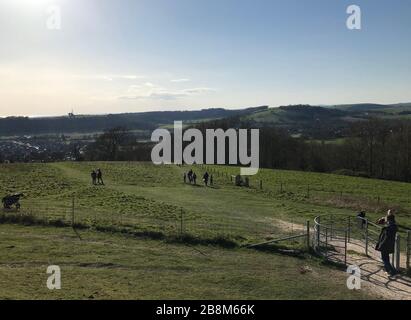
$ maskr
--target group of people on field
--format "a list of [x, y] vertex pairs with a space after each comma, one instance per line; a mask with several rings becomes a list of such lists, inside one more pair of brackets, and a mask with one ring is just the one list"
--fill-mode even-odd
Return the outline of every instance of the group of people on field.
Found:
[[[398, 271], [394, 268], [390, 261], [390, 254], [394, 254], [395, 252], [396, 235], [398, 231], [398, 225], [397, 227], [395, 216], [392, 210], [388, 210], [387, 215], [377, 220], [376, 223], [383, 226], [380, 233], [375, 249], [381, 253], [381, 257], [386, 275], [391, 277], [397, 275]], [[366, 213], [363, 211], [356, 216], [362, 221], [362, 228], [364, 228], [366, 224]]]
[[91, 174], [92, 184], [95, 185], [104, 185], [103, 176], [101, 169], [96, 169], [98, 170], [92, 170]]
[[[197, 185], [197, 176], [195, 172], [194, 173], [192, 169], [190, 169], [187, 174], [185, 171], [183, 177], [184, 183], [187, 183], [187, 179], [190, 184]], [[213, 185], [214, 181], [213, 180], [213, 175], [211, 175], [207, 172], [205, 172], [203, 176], [203, 182], [205, 186]]]

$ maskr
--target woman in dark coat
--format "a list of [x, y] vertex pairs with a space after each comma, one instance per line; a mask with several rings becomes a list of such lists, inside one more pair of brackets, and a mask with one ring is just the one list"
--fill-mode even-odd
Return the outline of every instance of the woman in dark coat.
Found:
[[395, 251], [395, 244], [396, 234], [398, 230], [395, 219], [395, 215], [389, 214], [386, 218], [386, 226], [382, 228], [376, 247], [376, 250], [381, 252], [382, 262], [383, 260], [385, 271], [391, 276], [397, 275], [397, 272], [390, 262], [390, 254], [393, 254]]

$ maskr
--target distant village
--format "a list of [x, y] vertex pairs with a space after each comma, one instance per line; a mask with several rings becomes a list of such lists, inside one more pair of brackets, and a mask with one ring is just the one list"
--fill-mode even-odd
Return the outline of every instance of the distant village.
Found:
[[[42, 162], [65, 161], [72, 161], [79, 160], [84, 151], [85, 146], [90, 142], [90, 137], [85, 135], [83, 136], [71, 136], [63, 134], [50, 134], [48, 135], [40, 135], [4, 136], [0, 137], [0, 162], [4, 163], [25, 162]], [[68, 114], [68, 118], [76, 118], [73, 111]]]
[[4, 163], [23, 162], [47, 162], [67, 160], [77, 160], [81, 155], [86, 144], [81, 140], [69, 140], [64, 135], [51, 137], [47, 136], [40, 137], [32, 136], [13, 137], [12, 139], [0, 138], [0, 161]]

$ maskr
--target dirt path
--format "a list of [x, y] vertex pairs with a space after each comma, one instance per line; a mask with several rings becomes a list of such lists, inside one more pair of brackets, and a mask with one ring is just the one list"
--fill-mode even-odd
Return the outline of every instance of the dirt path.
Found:
[[[382, 262], [381, 263], [380, 253], [372, 248], [369, 249], [369, 257], [365, 256], [364, 249], [359, 240], [352, 240], [347, 246], [348, 253], [347, 256], [347, 265], [355, 265], [359, 267], [361, 271], [362, 284], [362, 288], [377, 296], [387, 299], [404, 300], [411, 300], [411, 278], [403, 275], [399, 275], [393, 278], [389, 278], [385, 273]], [[333, 240], [328, 243], [335, 247], [336, 253], [331, 260], [344, 263], [344, 243], [340, 240]], [[405, 262], [405, 256], [403, 254], [400, 261]]]
[[[370, 246], [369, 253], [369, 257], [365, 256], [364, 247], [360, 241], [352, 239], [347, 246], [348, 253], [347, 260], [347, 265], [356, 265], [361, 269], [362, 285], [362, 289], [366, 290], [376, 296], [384, 299], [405, 300], [411, 300], [411, 278], [403, 275], [399, 275], [393, 278], [389, 278], [385, 273], [379, 252], [375, 250]], [[273, 223], [281, 229], [285, 231], [293, 230], [296, 231], [306, 231], [306, 226], [278, 219], [270, 219], [269, 223]], [[340, 263], [344, 263], [344, 241], [340, 240], [333, 240], [328, 243], [334, 246], [335, 250], [334, 254], [330, 256], [330, 260]], [[405, 267], [406, 256], [401, 253], [401, 266]]]

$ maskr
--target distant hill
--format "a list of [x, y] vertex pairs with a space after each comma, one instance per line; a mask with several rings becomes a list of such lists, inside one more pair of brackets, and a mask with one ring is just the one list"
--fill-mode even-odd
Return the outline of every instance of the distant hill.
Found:
[[158, 127], [171, 124], [175, 121], [180, 120], [188, 122], [194, 122], [225, 118], [230, 117], [242, 116], [267, 109], [268, 107], [265, 106], [261, 107], [233, 110], [228, 110], [220, 108], [205, 109], [198, 111], [174, 111], [152, 112], [133, 113], [98, 115], [82, 115], [71, 117], [67, 116], [34, 118], [24, 117], [9, 117], [0, 119], [0, 136], [36, 135], [43, 134], [91, 133], [103, 131], [110, 128], [122, 126], [132, 130], [152, 130]]
[[401, 112], [403, 108], [411, 110], [411, 103], [407, 103], [389, 104], [388, 105], [371, 103], [363, 103], [359, 104], [348, 104], [332, 106], [326, 106], [327, 108], [331, 108], [341, 110], [352, 112], [370, 112], [381, 111], [400, 112]]
[[389, 107], [386, 105], [365, 103], [364, 103], [362, 104], [357, 104], [339, 105], [335, 106], [332, 108], [339, 110], [349, 111], [356, 112], [360, 112], [374, 110], [383, 109]]
[[245, 115], [240, 119], [256, 127], [274, 127], [286, 129], [292, 134], [303, 134], [313, 137], [318, 137], [318, 133], [321, 131], [321, 136], [328, 136], [332, 138], [344, 137], [346, 129], [354, 122], [363, 121], [372, 117], [387, 119], [411, 119], [411, 103], [406, 103], [402, 104], [389, 105], [373, 104], [359, 104], [328, 106], [294, 105], [258, 110], [252, 113]]
[[411, 119], [411, 103], [405, 103], [388, 105], [366, 103], [362, 104], [352, 104], [325, 106], [297, 105], [283, 106], [272, 108], [265, 106], [232, 110], [220, 108], [213, 108], [194, 111], [168, 111], [99, 115], [84, 115], [74, 116], [33, 118], [23, 117], [11, 117], [0, 119], [0, 136], [13, 136], [51, 134], [63, 134], [78, 133], [85, 134], [98, 133], [111, 128], [121, 126], [133, 130], [139, 130], [147, 132], [156, 128], [171, 125], [174, 121], [181, 120], [187, 124], [232, 118], [238, 118], [238, 122], [245, 122], [249, 125], [259, 128], [264, 127], [276, 127], [285, 129], [292, 134], [304, 134], [311, 137], [318, 136], [319, 131], [333, 138], [344, 137], [344, 132], [353, 122], [366, 120], [371, 117], [376, 117], [384, 119]]

